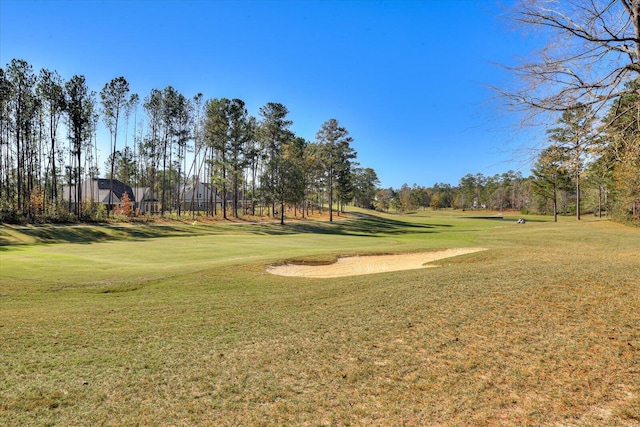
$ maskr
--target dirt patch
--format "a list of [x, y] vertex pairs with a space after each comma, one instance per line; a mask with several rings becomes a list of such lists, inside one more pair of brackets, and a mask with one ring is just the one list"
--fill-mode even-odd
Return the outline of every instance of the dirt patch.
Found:
[[274, 275], [319, 278], [329, 278], [359, 275], [433, 267], [438, 265], [424, 265], [426, 264], [438, 260], [485, 250], [485, 248], [458, 248], [434, 252], [413, 253], [394, 255], [360, 256], [340, 258], [336, 263], [318, 266], [290, 264], [268, 267], [266, 271]]

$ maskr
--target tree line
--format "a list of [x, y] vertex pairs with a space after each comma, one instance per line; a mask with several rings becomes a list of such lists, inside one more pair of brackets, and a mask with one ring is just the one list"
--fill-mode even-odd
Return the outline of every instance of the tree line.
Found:
[[467, 211], [517, 212], [525, 214], [557, 215], [575, 215], [579, 212], [600, 216], [612, 216], [613, 198], [604, 188], [597, 175], [593, 175], [590, 168], [581, 177], [580, 197], [577, 197], [575, 184], [569, 175], [564, 175], [563, 181], [557, 180], [554, 190], [549, 183], [550, 176], [539, 176], [535, 169], [531, 175], [523, 176], [521, 172], [509, 171], [505, 173], [486, 176], [481, 173], [468, 174], [461, 178], [456, 186], [446, 183], [436, 183], [429, 187], [404, 184], [399, 188], [377, 189], [374, 205], [377, 210], [388, 212], [408, 213], [423, 209], [456, 209]]
[[547, 141], [546, 147], [540, 150], [529, 176], [525, 177], [519, 172], [512, 171], [487, 177], [481, 174], [468, 174], [461, 178], [457, 186], [441, 183], [426, 187], [404, 185], [399, 189], [383, 189], [378, 191], [376, 198], [376, 207], [381, 210], [394, 210], [400, 212], [408, 212], [421, 208], [452, 208], [468, 210], [483, 209], [498, 211], [509, 210], [553, 215], [556, 222], [558, 215], [574, 215], [578, 221], [583, 214], [593, 214], [599, 217], [607, 216], [617, 221], [640, 225], [640, 79], [625, 83], [623, 93], [606, 106], [603, 114], [599, 115], [592, 104], [575, 103], [572, 108], [563, 109], [556, 120], [546, 129]]
[[[76, 75], [66, 81], [55, 71], [43, 69], [36, 74], [28, 62], [14, 58], [0, 73], [0, 214], [2, 221], [49, 221], [74, 219], [95, 219], [101, 208], [90, 200], [83, 200], [82, 182], [87, 178], [98, 178], [100, 168], [98, 161], [98, 125], [103, 122], [110, 136], [109, 153], [104, 168], [107, 178], [114, 178], [130, 186], [150, 188], [160, 207], [159, 213], [182, 213], [185, 205], [180, 201], [188, 189], [203, 183], [208, 184], [224, 202], [207, 204], [204, 214], [236, 217], [246, 214], [279, 216], [283, 222], [285, 208], [293, 206], [300, 215], [327, 205], [331, 221], [335, 207], [340, 211], [346, 203], [356, 200], [362, 206], [371, 207], [379, 181], [374, 169], [359, 167], [349, 131], [333, 117], [323, 123], [313, 142], [293, 133], [288, 108], [281, 103], [270, 102], [259, 108], [258, 117], [251, 116], [241, 99], [216, 98], [205, 100], [201, 93], [189, 98], [170, 86], [163, 89], [153, 89], [142, 99], [132, 92], [125, 77], [114, 78], [97, 93], [88, 87], [84, 76]], [[72, 187], [76, 204], [64, 203], [61, 192], [62, 185]]]
[[574, 215], [578, 221], [585, 212], [600, 217], [607, 216], [617, 221], [640, 225], [640, 79], [624, 84], [625, 92], [608, 105], [604, 114], [600, 118], [592, 105], [579, 103], [562, 111], [554, 123], [546, 129], [547, 143], [537, 156], [530, 175], [525, 177], [519, 172], [512, 171], [487, 177], [480, 173], [464, 175], [456, 186], [438, 182], [433, 187], [409, 186], [405, 184], [399, 189], [380, 189], [376, 196], [376, 208], [385, 211], [409, 212], [421, 208], [450, 208], [468, 210], [518, 211], [553, 215], [556, 222], [558, 215]]
[[481, 210], [500, 211], [535, 212], [546, 213], [544, 200], [537, 195], [534, 190], [534, 181], [532, 177], [523, 177], [520, 172], [509, 171], [491, 176], [486, 176], [481, 173], [468, 174], [460, 179], [458, 185], [453, 185], [446, 183], [436, 183], [430, 187], [426, 187], [415, 184], [411, 186], [404, 184], [398, 189], [389, 188], [377, 190], [375, 205], [377, 210], [405, 213], [415, 211], [419, 209], [457, 209], [467, 211]]
[[548, 127], [548, 145], [539, 155], [533, 169], [537, 190], [549, 200], [556, 215], [562, 198], [558, 193], [573, 188], [576, 219], [581, 217], [583, 185], [597, 193], [599, 211], [606, 210], [617, 220], [640, 224], [640, 21], [640, 2], [627, 0], [590, 1], [572, 0], [552, 3], [542, 0], [516, 2], [507, 15], [527, 36], [534, 32], [548, 43], [529, 57], [523, 57], [520, 63], [509, 68], [520, 83], [512, 87], [498, 90], [510, 106], [522, 113], [526, 123], [552, 123]]
[[[282, 223], [288, 206], [303, 215], [328, 206], [331, 221], [336, 206], [338, 213], [348, 204], [385, 211], [409, 212], [419, 208], [488, 209], [575, 215], [578, 220], [584, 212], [608, 216], [621, 221], [640, 223], [640, 80], [627, 81], [604, 105], [574, 100], [570, 105], [553, 104], [553, 99], [537, 100], [511, 95], [531, 108], [558, 109], [556, 121], [547, 129], [548, 143], [538, 156], [529, 177], [512, 171], [492, 176], [466, 174], [456, 186], [440, 182], [430, 187], [419, 186], [382, 189], [374, 169], [359, 167], [348, 130], [335, 119], [324, 121], [313, 142], [294, 134], [287, 106], [272, 101], [259, 108], [258, 117], [250, 115], [242, 99], [217, 98], [205, 100], [201, 93], [189, 98], [171, 86], [152, 90], [142, 99], [131, 91], [125, 77], [113, 78], [98, 94], [87, 86], [85, 76], [77, 75], [66, 81], [55, 71], [42, 69], [37, 75], [26, 61], [15, 59], [0, 70], [0, 221], [50, 221], [76, 219], [95, 219], [111, 213], [90, 200], [83, 200], [82, 181], [99, 176], [97, 127], [102, 120], [110, 136], [109, 153], [104, 165], [105, 174], [133, 187], [148, 187], [161, 208], [159, 213], [181, 213], [188, 205], [180, 202], [187, 189], [206, 182], [216, 192], [204, 210], [206, 216], [279, 215]], [[61, 186], [72, 188], [77, 203], [63, 202]], [[214, 201], [219, 194], [224, 201], [220, 205]]]

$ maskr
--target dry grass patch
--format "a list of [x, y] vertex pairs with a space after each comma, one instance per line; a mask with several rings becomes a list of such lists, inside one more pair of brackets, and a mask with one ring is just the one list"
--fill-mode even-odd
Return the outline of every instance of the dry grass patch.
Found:
[[[337, 425], [477, 426], [488, 425], [595, 426], [640, 426], [640, 231], [606, 224], [528, 223], [523, 227], [482, 228], [484, 223], [464, 223], [479, 231], [476, 239], [452, 225], [453, 233], [424, 233], [420, 227], [403, 228], [399, 221], [387, 235], [377, 235], [365, 249], [366, 238], [334, 235], [322, 251], [305, 251], [327, 242], [316, 235], [267, 235], [246, 240], [215, 235], [191, 240], [215, 255], [225, 250], [233, 257], [250, 246], [261, 259], [203, 263], [190, 270], [178, 256], [170, 276], [145, 279], [144, 285], [130, 292], [122, 283], [148, 276], [151, 263], [134, 276], [131, 269], [113, 279], [109, 294], [73, 283], [82, 277], [46, 274], [38, 285], [2, 265], [3, 284], [14, 288], [0, 293], [0, 425], [209, 425], [214, 426]], [[462, 237], [490, 250], [439, 261], [441, 268], [409, 270], [333, 279], [276, 276], [265, 273], [264, 265], [283, 259], [331, 259], [338, 246], [343, 253], [383, 251], [385, 245], [399, 251], [462, 246]], [[185, 254], [180, 240], [159, 238], [152, 243]], [[111, 251], [129, 246], [102, 243], [85, 247], [82, 251]], [[25, 249], [6, 259], [40, 255]], [[232, 242], [242, 247], [232, 254]]]

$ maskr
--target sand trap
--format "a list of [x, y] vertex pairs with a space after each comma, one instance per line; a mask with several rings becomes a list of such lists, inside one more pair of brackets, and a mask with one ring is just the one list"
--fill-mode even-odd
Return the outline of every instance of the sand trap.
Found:
[[434, 252], [412, 253], [396, 255], [361, 256], [339, 258], [336, 263], [325, 265], [302, 265], [290, 264], [268, 267], [266, 271], [274, 275], [319, 278], [329, 278], [371, 274], [394, 271], [416, 269], [430, 267], [436, 267], [436, 265], [423, 265], [437, 260], [485, 250], [485, 248], [457, 248]]

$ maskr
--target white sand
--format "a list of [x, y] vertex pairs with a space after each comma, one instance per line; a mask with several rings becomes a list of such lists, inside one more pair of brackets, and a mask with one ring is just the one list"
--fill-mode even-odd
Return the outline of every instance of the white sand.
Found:
[[274, 275], [319, 278], [332, 278], [395, 271], [433, 267], [438, 265], [424, 265], [428, 263], [442, 259], [485, 250], [484, 248], [458, 248], [432, 252], [414, 253], [395, 255], [361, 256], [339, 258], [336, 263], [318, 266], [289, 264], [277, 266], [269, 266], [266, 271]]

